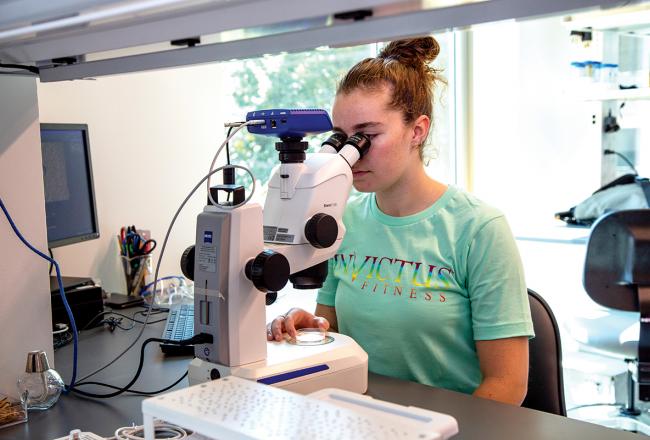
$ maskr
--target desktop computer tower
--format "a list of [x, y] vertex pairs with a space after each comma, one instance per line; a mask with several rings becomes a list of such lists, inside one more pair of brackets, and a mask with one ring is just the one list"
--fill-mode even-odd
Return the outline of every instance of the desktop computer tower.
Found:
[[[78, 330], [85, 328], [93, 318], [97, 317], [90, 327], [97, 326], [101, 320], [97, 315], [103, 311], [103, 305], [102, 290], [101, 286], [96, 286], [91, 278], [71, 277], [62, 277], [63, 287], [67, 300], [75, 320], [76, 326]], [[70, 325], [69, 319], [60, 294], [56, 277], [50, 277], [52, 320], [53, 325], [59, 323]]]

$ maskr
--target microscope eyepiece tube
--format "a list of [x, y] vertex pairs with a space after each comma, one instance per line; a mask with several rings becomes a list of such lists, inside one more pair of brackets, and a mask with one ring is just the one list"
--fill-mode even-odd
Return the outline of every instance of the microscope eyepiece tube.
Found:
[[346, 140], [345, 144], [339, 153], [348, 163], [352, 167], [361, 157], [367, 153], [371, 145], [370, 139], [365, 135], [361, 133], [356, 133], [355, 135], [351, 136]]
[[371, 142], [369, 137], [362, 133], [358, 132], [348, 138], [345, 143], [347, 145], [351, 145], [357, 149], [361, 158], [365, 155], [371, 146]]
[[321, 144], [321, 148], [320, 153], [336, 153], [340, 152], [348, 137], [343, 133], [339, 132], [335, 132], [326, 140]]

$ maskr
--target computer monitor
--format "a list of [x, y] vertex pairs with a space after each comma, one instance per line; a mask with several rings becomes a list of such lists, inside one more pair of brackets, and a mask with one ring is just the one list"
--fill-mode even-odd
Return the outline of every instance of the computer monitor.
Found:
[[99, 231], [96, 210], [89, 140], [88, 126], [84, 124], [55, 124], [45, 123], [40, 126], [43, 168], [48, 247], [53, 248], [93, 239], [99, 238]]

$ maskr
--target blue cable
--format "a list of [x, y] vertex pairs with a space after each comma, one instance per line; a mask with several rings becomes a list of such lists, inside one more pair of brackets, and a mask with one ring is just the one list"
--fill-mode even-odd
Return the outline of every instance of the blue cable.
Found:
[[74, 317], [70, 308], [63, 288], [59, 265], [54, 259], [44, 254], [35, 248], [25, 239], [16, 226], [5, 206], [1, 197], [0, 199], [0, 206], [14, 232], [21, 241], [32, 251], [42, 258], [50, 262], [56, 269], [57, 280], [60, 294], [65, 308], [70, 321], [73, 334], [73, 370], [70, 385], [66, 385], [64, 392], [68, 392], [74, 387], [76, 379], [77, 365], [78, 339], [78, 333]]

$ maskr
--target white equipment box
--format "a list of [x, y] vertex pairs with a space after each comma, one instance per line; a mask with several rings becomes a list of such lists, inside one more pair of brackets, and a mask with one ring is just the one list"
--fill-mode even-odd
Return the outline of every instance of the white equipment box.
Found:
[[194, 386], [142, 401], [142, 407], [146, 440], [153, 440], [154, 419], [163, 420], [212, 439], [325, 439], [338, 438], [361, 439], [394, 439], [445, 440], [458, 433], [458, 423], [452, 416], [414, 407], [408, 407], [386, 402], [352, 392], [331, 388], [305, 396], [274, 387], [239, 378], [234, 375]]

